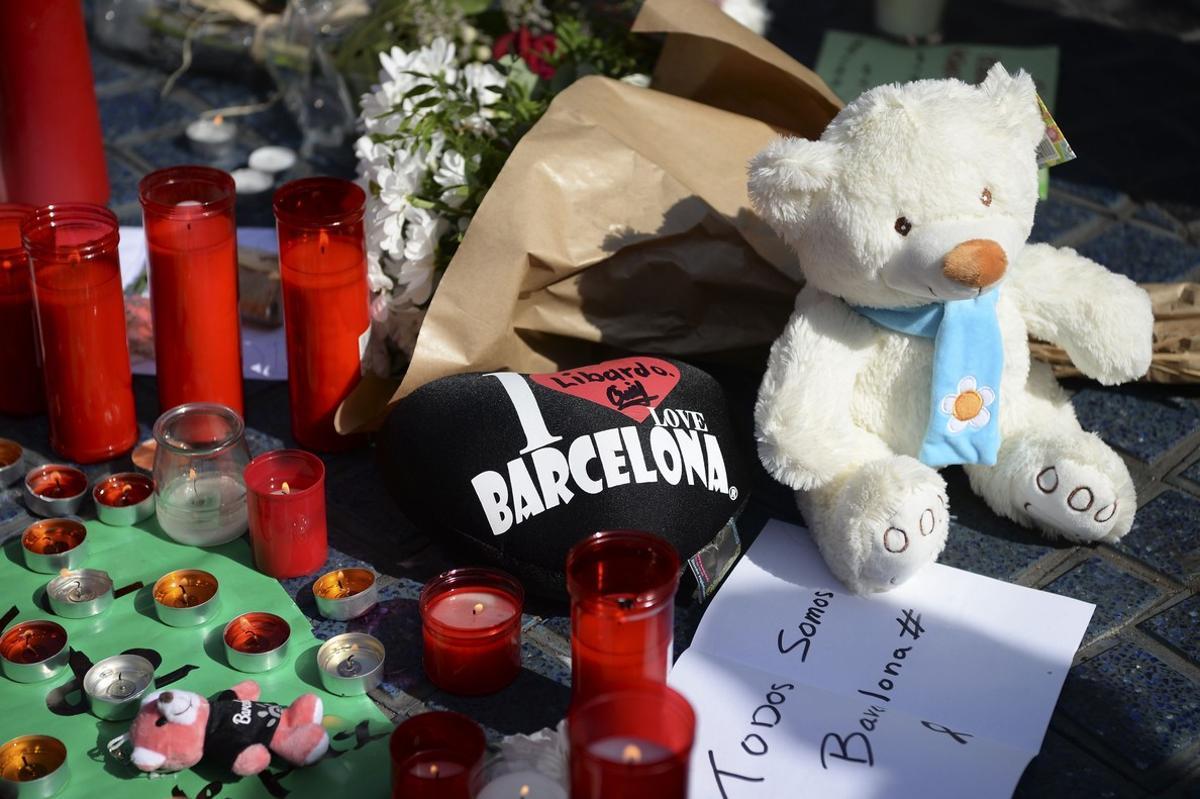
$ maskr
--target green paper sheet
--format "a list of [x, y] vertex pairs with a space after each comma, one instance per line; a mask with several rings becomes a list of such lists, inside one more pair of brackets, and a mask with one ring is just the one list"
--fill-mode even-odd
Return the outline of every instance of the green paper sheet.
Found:
[[[1058, 48], [1053, 46], [1041, 47], [1003, 47], [988, 45], [954, 44], [909, 46], [855, 33], [833, 30], [826, 32], [814, 69], [839, 97], [849, 102], [865, 91], [878, 85], [929, 78], [957, 78], [971, 84], [980, 83], [993, 63], [1000, 61], [1011, 73], [1022, 67], [1033, 77], [1039, 96], [1052, 112], [1055, 106], [1058, 68]], [[1039, 197], [1046, 200], [1048, 185], [1047, 168], [1039, 169]]]
[[[287, 705], [306, 692], [316, 693], [324, 703], [326, 727], [332, 737], [331, 752], [315, 765], [295, 771], [276, 763], [263, 775], [223, 783], [218, 772], [204, 768], [151, 779], [128, 765], [113, 761], [106, 751], [107, 741], [125, 732], [129, 722], [103, 722], [88, 713], [81, 692], [73, 689], [63, 699], [69, 707], [51, 711], [49, 694], [71, 686], [74, 678], [70, 667], [52, 680], [22, 685], [0, 677], [0, 742], [25, 734], [47, 734], [65, 742], [71, 777], [61, 797], [119, 796], [123, 799], [168, 799], [176, 786], [192, 799], [287, 796], [291, 799], [387, 796], [390, 770], [386, 742], [392, 727], [383, 713], [365, 696], [342, 698], [325, 692], [320, 686], [315, 657], [319, 643], [306, 619], [277, 581], [254, 571], [246, 539], [208, 550], [179, 544], [164, 537], [153, 518], [136, 528], [114, 528], [95, 521], [88, 522], [86, 567], [108, 571], [117, 589], [140, 580], [146, 586], [117, 599], [104, 614], [80, 620], [57, 618], [45, 606], [45, 585], [52, 576], [31, 572], [23, 566], [19, 537], [6, 543], [0, 565], [0, 615], [15, 605], [19, 611], [13, 622], [41, 618], [52, 619], [66, 628], [75, 660], [82, 651], [93, 663], [131, 648], [154, 649], [162, 656], [158, 679], [188, 665], [194, 668], [172, 686], [210, 696], [250, 677], [260, 682], [263, 700]], [[250, 676], [230, 669], [225, 662], [221, 634], [226, 623], [239, 613], [262, 609], [283, 617], [291, 627], [289, 661], [266, 673]], [[220, 609], [213, 622], [194, 628], [171, 628], [159, 622], [153, 610], [152, 585], [162, 575], [178, 568], [198, 568], [216, 575], [220, 585]]]

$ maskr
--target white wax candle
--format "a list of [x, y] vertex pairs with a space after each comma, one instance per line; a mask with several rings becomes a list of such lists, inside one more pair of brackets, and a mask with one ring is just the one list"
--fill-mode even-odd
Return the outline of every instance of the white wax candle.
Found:
[[231, 174], [235, 184], [235, 192], [240, 195], [256, 194], [267, 191], [274, 185], [274, 177], [267, 173], [256, 169], [246, 168], [235, 169]]
[[562, 785], [545, 775], [530, 769], [503, 774], [490, 782], [476, 795], [476, 799], [567, 799], [567, 793]]
[[186, 129], [186, 137], [192, 142], [208, 145], [218, 145], [231, 143], [236, 135], [238, 127], [233, 122], [227, 121], [218, 116], [212, 119], [199, 119], [189, 124]]
[[290, 148], [279, 146], [263, 146], [251, 152], [248, 159], [248, 167], [265, 173], [274, 174], [283, 172], [291, 168], [296, 163], [297, 157], [296, 152]]
[[588, 751], [598, 758], [617, 763], [636, 765], [646, 765], [660, 762], [671, 758], [671, 752], [666, 748], [654, 742], [628, 736], [613, 736], [598, 740], [588, 745]]
[[204, 474], [194, 478], [184, 475], [174, 480], [163, 489], [156, 503], [156, 513], [159, 524], [169, 537], [182, 543], [200, 546], [214, 546], [232, 541], [246, 531], [248, 525], [244, 483], [232, 475], [218, 474]]

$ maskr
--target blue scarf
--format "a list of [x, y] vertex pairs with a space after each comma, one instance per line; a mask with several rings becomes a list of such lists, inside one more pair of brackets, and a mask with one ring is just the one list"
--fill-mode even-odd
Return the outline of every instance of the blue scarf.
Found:
[[999, 388], [1003, 367], [1003, 346], [996, 310], [999, 292], [995, 290], [975, 298], [902, 309], [881, 309], [852, 306], [858, 313], [891, 330], [934, 340], [930, 419], [918, 457], [921, 462], [933, 467], [955, 464], [994, 465], [1000, 443], [999, 420]]

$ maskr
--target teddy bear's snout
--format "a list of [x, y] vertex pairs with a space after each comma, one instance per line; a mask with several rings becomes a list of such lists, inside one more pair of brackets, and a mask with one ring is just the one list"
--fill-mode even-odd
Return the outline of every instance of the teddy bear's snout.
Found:
[[959, 243], [943, 258], [943, 273], [945, 277], [959, 284], [973, 288], [983, 288], [994, 284], [1003, 277], [1007, 264], [1007, 259], [1003, 249], [997, 242], [989, 239], [973, 239]]

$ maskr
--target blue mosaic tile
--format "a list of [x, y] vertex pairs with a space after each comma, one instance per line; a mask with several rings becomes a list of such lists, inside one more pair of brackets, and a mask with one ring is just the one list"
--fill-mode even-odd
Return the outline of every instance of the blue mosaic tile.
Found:
[[1044, 740], [1041, 751], [1029, 764], [1014, 792], [1014, 799], [1034, 799], [1038, 797], [1054, 798], [1072, 796], [1085, 796], [1091, 799], [1116, 799], [1130, 795], [1128, 790], [1118, 786], [1117, 777], [1100, 762], [1051, 729]]
[[112, 56], [92, 46], [90, 52], [93, 79], [97, 92], [103, 94], [107, 89], [141, 80], [147, 80], [153, 74], [140, 67]]
[[110, 197], [109, 204], [114, 207], [139, 203], [138, 194], [138, 184], [142, 176], [131, 167], [110, 149], [105, 149], [107, 170], [110, 186]]
[[1200, 250], [1172, 236], [1121, 222], [1108, 228], [1077, 248], [1079, 253], [1104, 265], [1111, 270], [1125, 275], [1138, 282], [1169, 282], [1180, 278], [1200, 265]]
[[1200, 597], [1194, 596], [1175, 605], [1169, 609], [1142, 622], [1138, 627], [1153, 634], [1174, 647], [1200, 665]]
[[1096, 607], [1084, 638], [1084, 644], [1130, 620], [1159, 597], [1161, 593], [1157, 588], [1117, 568], [1101, 557], [1093, 556], [1044, 587], [1051, 592], [1093, 603]]
[[217, 159], [208, 158], [193, 151], [183, 133], [174, 131], [165, 135], [157, 137], [128, 146], [136, 155], [157, 169], [182, 164], [200, 164], [217, 167], [228, 171], [244, 165], [252, 148], [240, 140], [236, 140], [228, 155]]
[[952, 519], [946, 546], [939, 558], [940, 563], [998, 579], [1010, 580], [1055, 548], [1035, 531], [1029, 530], [996, 515], [970, 489], [965, 473], [960, 469], [948, 469], [942, 472], [947, 484]]
[[1200, 686], [1170, 668], [1147, 652], [1130, 643], [1122, 643], [1073, 668], [1068, 675], [1058, 706], [1062, 713], [1110, 745], [1141, 772], [1153, 767], [1190, 745], [1200, 733]]
[[215, 76], [197, 72], [189, 72], [180, 78], [176, 85], [186, 90], [202, 101], [210, 108], [214, 109], [257, 104], [267, 100], [269, 91], [242, 81], [223, 80]]
[[1196, 524], [1200, 516], [1200, 500], [1175, 490], [1168, 490], [1155, 498], [1138, 510], [1131, 532], [1118, 543], [1118, 548], [1183, 581], [1200, 574], [1200, 525]]
[[1200, 460], [1198, 460], [1180, 473], [1181, 476], [1193, 482], [1200, 484]]
[[1167, 231], [1177, 234], [1181, 232], [1182, 226], [1178, 220], [1164, 209], [1154, 204], [1146, 204], [1138, 207], [1132, 216], [1137, 219], [1148, 223]]
[[1072, 400], [1078, 418], [1084, 429], [1098, 433], [1107, 443], [1146, 462], [1152, 462], [1189, 434], [1200, 428], [1200, 410], [1194, 402], [1182, 397], [1151, 397], [1117, 389], [1087, 388], [1073, 395]]
[[1050, 184], [1053, 193], [1060, 193], [1068, 195], [1070, 199], [1087, 201], [1106, 208], [1114, 208], [1128, 201], [1128, 196], [1117, 190], [1108, 188], [1076, 183], [1052, 178]]
[[1084, 207], [1052, 199], [1038, 202], [1030, 242], [1053, 242], [1069, 231], [1097, 217], [1096, 213]]
[[161, 98], [156, 87], [148, 87], [99, 99], [99, 107], [106, 140], [110, 142], [125, 136], [148, 133], [166, 126], [171, 126], [181, 129], [189, 121], [198, 117], [196, 112], [170, 98]]

